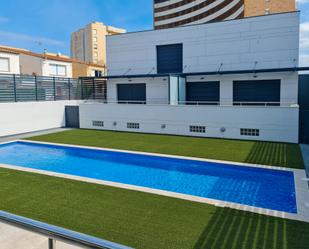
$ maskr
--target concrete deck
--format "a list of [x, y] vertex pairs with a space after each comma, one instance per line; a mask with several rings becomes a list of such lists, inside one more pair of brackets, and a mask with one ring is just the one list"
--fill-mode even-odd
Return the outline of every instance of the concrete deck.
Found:
[[[14, 227], [0, 222], [0, 248], [3, 249], [48, 249], [48, 238]], [[60, 242], [56, 242], [56, 248], [59, 249], [80, 249], [82, 248], [78, 247], [70, 245]]]
[[55, 129], [50, 129], [33, 132], [26, 133], [15, 135], [10, 136], [0, 137], [0, 143], [8, 142], [11, 141], [19, 139], [24, 139], [24, 138], [36, 136], [49, 134], [63, 131], [70, 130], [72, 129], [68, 128], [53, 128]]

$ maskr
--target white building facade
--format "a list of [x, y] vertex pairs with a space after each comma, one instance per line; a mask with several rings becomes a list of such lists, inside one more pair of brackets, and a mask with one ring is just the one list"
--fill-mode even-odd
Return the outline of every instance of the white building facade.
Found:
[[57, 77], [72, 78], [72, 63], [68, 59], [64, 59], [59, 56], [58, 60], [56, 56], [49, 56], [43, 57], [45, 56], [41, 54], [29, 53], [20, 53], [20, 65], [22, 74], [35, 75], [49, 77]]
[[16, 53], [10, 52], [0, 48], [0, 74], [19, 74], [20, 72], [19, 55]]
[[107, 38], [107, 59], [108, 65], [107, 104], [85, 104], [80, 106], [81, 128], [116, 130], [209, 137], [273, 141], [298, 143], [299, 110], [298, 104], [298, 74], [297, 70], [299, 58], [299, 12], [287, 13], [205, 24], [111, 36]]

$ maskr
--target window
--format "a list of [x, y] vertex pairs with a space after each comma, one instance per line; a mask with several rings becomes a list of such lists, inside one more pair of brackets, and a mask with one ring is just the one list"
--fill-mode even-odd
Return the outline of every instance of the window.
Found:
[[190, 126], [190, 132], [197, 133], [206, 133], [206, 127], [204, 126]]
[[146, 84], [142, 83], [135, 83], [130, 84], [117, 84], [117, 93], [118, 103], [123, 103], [138, 104], [142, 104], [146, 103]]
[[92, 70], [91, 76], [94, 77], [101, 77], [102, 75], [102, 71], [98, 70]]
[[186, 87], [186, 99], [188, 104], [211, 105], [218, 105], [220, 101], [220, 82], [218, 81], [211, 81], [207, 82], [187, 82]]
[[98, 52], [94, 52], [94, 57], [98, 57]]
[[55, 76], [66, 76], [67, 74], [66, 66], [57, 64], [50, 64], [50, 75]]
[[97, 34], [97, 30], [95, 29], [93, 29], [93, 35], [96, 35]]
[[281, 80], [249, 80], [247, 81], [233, 81], [233, 95], [234, 105], [259, 105], [276, 106], [280, 105]]
[[102, 71], [99, 70], [95, 70], [95, 77], [101, 77], [102, 75]]
[[138, 123], [127, 123], [127, 128], [130, 129], [140, 129], [140, 124]]
[[94, 50], [97, 50], [98, 49], [98, 45], [96, 44], [93, 45]]
[[240, 135], [243, 136], [258, 136], [260, 135], [260, 131], [259, 129], [255, 129], [241, 128], [240, 131]]
[[167, 45], [157, 46], [157, 72], [160, 73], [182, 73], [183, 69], [183, 45], [181, 44], [170, 44], [172, 45]]
[[0, 58], [0, 72], [9, 72], [10, 70], [9, 63], [9, 59], [7, 58]]
[[104, 122], [102, 121], [92, 121], [92, 126], [99, 127], [104, 127]]
[[97, 37], [93, 37], [93, 42], [97, 42]]

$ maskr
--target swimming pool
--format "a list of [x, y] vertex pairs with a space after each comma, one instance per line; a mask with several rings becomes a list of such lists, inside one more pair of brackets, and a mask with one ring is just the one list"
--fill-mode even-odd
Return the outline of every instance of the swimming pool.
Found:
[[268, 169], [227, 164], [193, 160], [121, 152], [55, 145], [24, 142], [19, 141], [0, 145], [0, 163], [53, 172], [126, 184], [185, 194], [269, 209], [291, 213], [297, 213], [296, 197], [294, 179], [294, 172]]

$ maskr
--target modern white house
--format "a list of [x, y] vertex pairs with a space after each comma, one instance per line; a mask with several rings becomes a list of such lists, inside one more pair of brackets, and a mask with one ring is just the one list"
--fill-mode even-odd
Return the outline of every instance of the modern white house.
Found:
[[11, 51], [4, 48], [0, 48], [0, 73], [3, 74], [19, 74], [20, 72], [20, 62], [19, 54]]
[[297, 143], [299, 126], [298, 87], [299, 40], [299, 12], [286, 13], [204, 24], [186, 26], [168, 29], [134, 32], [107, 37], [107, 103], [85, 104], [80, 105], [80, 124], [81, 128], [114, 130], [223, 138], [276, 141]]

